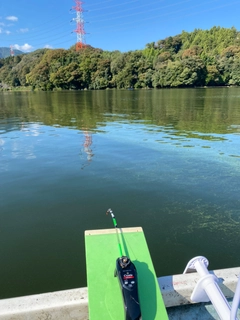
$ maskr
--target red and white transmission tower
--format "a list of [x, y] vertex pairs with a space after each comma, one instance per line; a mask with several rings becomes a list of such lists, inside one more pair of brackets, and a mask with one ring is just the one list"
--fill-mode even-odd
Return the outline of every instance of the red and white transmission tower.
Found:
[[73, 8], [76, 12], [76, 18], [73, 19], [76, 21], [77, 26], [74, 32], [76, 32], [77, 36], [76, 51], [77, 51], [84, 47], [85, 45], [85, 34], [84, 25], [83, 12], [83, 8], [82, 6], [83, 2], [78, 0], [75, 0], [76, 6], [73, 7]]
[[13, 45], [10, 45], [10, 55], [13, 56], [14, 56], [14, 54]]

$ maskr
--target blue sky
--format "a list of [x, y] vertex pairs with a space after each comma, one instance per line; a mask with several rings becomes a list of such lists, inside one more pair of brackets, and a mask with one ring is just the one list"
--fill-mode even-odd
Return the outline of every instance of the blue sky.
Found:
[[[95, 47], [110, 51], [117, 50], [124, 51], [143, 49], [147, 43], [156, 41], [179, 34], [184, 30], [190, 32], [196, 28], [203, 29], [209, 29], [214, 26], [229, 28], [234, 27], [240, 31], [240, 0], [160, 0], [124, 0], [120, 1], [112, 0], [84, 0], [82, 5], [84, 10], [83, 14], [85, 31], [85, 43]], [[76, 11], [72, 9], [76, 4], [74, 0], [15, 0], [5, 1], [1, 0], [0, 5], [0, 47], [7, 47], [11, 45], [20, 50], [27, 52], [46, 47], [51, 48], [62, 48], [67, 49], [78, 41], [75, 31], [76, 27]]]

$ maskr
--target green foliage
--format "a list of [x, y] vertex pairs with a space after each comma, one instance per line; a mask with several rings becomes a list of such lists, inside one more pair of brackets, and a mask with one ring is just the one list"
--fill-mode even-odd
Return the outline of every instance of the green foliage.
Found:
[[240, 36], [238, 31], [234, 28], [229, 29], [217, 27], [207, 30], [196, 29], [190, 33], [184, 31], [178, 35], [154, 42], [148, 43], [144, 49], [122, 53], [118, 51], [111, 52], [87, 46], [76, 52], [74, 46], [67, 50], [59, 49], [55, 50], [45, 49], [35, 51], [26, 55], [22, 55], [0, 59], [0, 88], [10, 88], [24, 86], [38, 90], [73, 90], [119, 88], [117, 89], [134, 88], [192, 87], [197, 86], [240, 85]]
[[203, 62], [200, 58], [196, 57], [192, 57], [190, 58], [185, 58], [185, 59], [172, 62], [173, 61], [169, 61], [168, 64], [159, 69], [154, 78], [154, 87], [158, 88], [161, 87], [186, 87], [201, 86], [205, 84], [205, 79], [206, 71], [205, 66]]
[[195, 46], [202, 48], [202, 53], [209, 55], [216, 55], [220, 54], [223, 50], [229, 46], [239, 44], [238, 35], [238, 31], [234, 28], [228, 29], [226, 28], [214, 27], [209, 30], [195, 29], [192, 33], [188, 33], [183, 31], [181, 35], [182, 43], [183, 43], [182, 48], [184, 50], [193, 48]]
[[221, 73], [216, 65], [209, 65], [208, 64], [207, 69], [206, 84], [208, 86], [212, 86], [223, 85], [224, 83]]
[[157, 44], [157, 48], [158, 48], [162, 51], [167, 51], [173, 54], [174, 54], [178, 53], [182, 46], [182, 40], [181, 35], [176, 35], [178, 36], [171, 37], [167, 37], [166, 39], [158, 41]]

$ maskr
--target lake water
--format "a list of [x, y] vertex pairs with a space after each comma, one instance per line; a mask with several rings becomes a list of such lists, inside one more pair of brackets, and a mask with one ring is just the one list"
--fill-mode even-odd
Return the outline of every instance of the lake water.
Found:
[[240, 266], [240, 88], [216, 88], [212, 89], [183, 89], [127, 91], [31, 92], [0, 92], [0, 99], [0, 289], [0, 298], [10, 297], [86, 286], [85, 252], [84, 247], [84, 230], [113, 228], [111, 218], [106, 216], [106, 210], [112, 207], [120, 227], [142, 226], [144, 231], [155, 268], [157, 276], [182, 273], [188, 261], [196, 255], [205, 255], [210, 261], [210, 269]]

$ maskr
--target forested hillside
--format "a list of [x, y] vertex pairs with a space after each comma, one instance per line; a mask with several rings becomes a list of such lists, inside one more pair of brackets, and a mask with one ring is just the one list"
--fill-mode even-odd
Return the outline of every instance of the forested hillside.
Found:
[[137, 88], [152, 88], [179, 87], [240, 85], [240, 33], [234, 28], [229, 29], [217, 27], [207, 30], [197, 29], [190, 33], [184, 31], [178, 35], [147, 44], [145, 49], [123, 53], [116, 51], [110, 52], [88, 46], [76, 52], [74, 46], [68, 50], [58, 49], [54, 50], [48, 49], [38, 50], [28, 54], [0, 59], [0, 87], [7, 88], [26, 86], [32, 89], [45, 90], [76, 89]]

